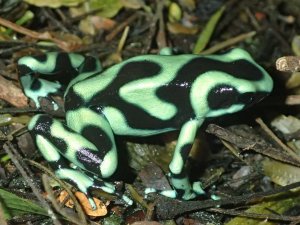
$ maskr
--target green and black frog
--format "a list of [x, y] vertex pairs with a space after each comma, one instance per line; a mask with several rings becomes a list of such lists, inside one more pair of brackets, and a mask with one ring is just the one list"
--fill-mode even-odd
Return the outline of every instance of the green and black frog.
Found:
[[[185, 170], [185, 164], [198, 129], [206, 118], [212, 118], [236, 112], [244, 109], [261, 100], [271, 92], [273, 87], [273, 81], [266, 71], [254, 61], [247, 52], [239, 48], [235, 48], [223, 54], [202, 56], [190, 54], [178, 55], [143, 55], [134, 57], [103, 70], [99, 61], [93, 57], [85, 57], [79, 54], [50, 52], [40, 56], [24, 56], [18, 62], [21, 83], [25, 94], [35, 102], [36, 106], [40, 107], [39, 98], [48, 96], [64, 91], [65, 123], [48, 115], [37, 115], [33, 117], [28, 126], [37, 146], [41, 153], [54, 169], [57, 177], [70, 181], [86, 194], [94, 207], [93, 202], [89, 193], [92, 188], [99, 188], [109, 193], [115, 193], [124, 199], [128, 204], [133, 203], [129, 198], [115, 191], [115, 187], [110, 183], [103, 181], [115, 173], [118, 165], [117, 148], [115, 141], [115, 135], [148, 136], [175, 130], [180, 130], [178, 140], [169, 169], [170, 181], [174, 189], [159, 191], [163, 195], [174, 198], [180, 198], [186, 200], [192, 199], [203, 193], [200, 182], [191, 183]], [[147, 188], [146, 193], [155, 192], [155, 189]]]

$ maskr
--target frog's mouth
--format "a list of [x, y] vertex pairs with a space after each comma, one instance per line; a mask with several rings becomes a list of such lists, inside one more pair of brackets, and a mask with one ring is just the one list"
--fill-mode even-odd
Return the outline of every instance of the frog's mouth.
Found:
[[259, 92], [249, 92], [241, 94], [238, 98], [238, 102], [244, 104], [247, 108], [259, 102], [270, 94], [269, 92], [265, 92], [261, 91]]

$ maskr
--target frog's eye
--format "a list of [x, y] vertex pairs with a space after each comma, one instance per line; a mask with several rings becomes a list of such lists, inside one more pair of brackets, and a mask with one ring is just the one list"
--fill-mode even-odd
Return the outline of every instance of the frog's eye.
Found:
[[208, 105], [210, 109], [221, 109], [228, 108], [234, 104], [238, 103], [238, 98], [239, 94], [238, 92], [233, 86], [227, 85], [223, 84], [225, 85], [220, 85], [216, 86], [210, 90], [207, 97]]

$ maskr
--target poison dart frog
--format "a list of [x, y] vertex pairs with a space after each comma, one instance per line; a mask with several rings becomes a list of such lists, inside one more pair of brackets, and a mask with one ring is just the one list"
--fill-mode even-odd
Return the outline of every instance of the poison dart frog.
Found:
[[[246, 51], [236, 48], [222, 54], [202, 56], [189, 54], [179, 55], [145, 55], [133, 57], [103, 71], [99, 61], [93, 57], [85, 57], [79, 54], [72, 54], [51, 52], [41, 56], [26, 56], [19, 59], [18, 64], [20, 79], [25, 94], [35, 102], [36, 106], [40, 108], [39, 97], [48, 97], [64, 90], [64, 105], [66, 117], [65, 123], [48, 115], [35, 115], [29, 123], [28, 128], [38, 148], [43, 156], [50, 164], [59, 178], [67, 180], [76, 185], [81, 191], [87, 195], [94, 208], [94, 204], [89, 191], [93, 188], [99, 188], [109, 193], [113, 193], [123, 198], [129, 204], [133, 203], [131, 199], [120, 193], [116, 192], [115, 187], [110, 183], [103, 181], [113, 175], [117, 168], [117, 148], [114, 135], [148, 136], [175, 130], [180, 130], [177, 144], [169, 168], [170, 181], [174, 189], [159, 191], [163, 195], [174, 198], [180, 198], [186, 200], [192, 199], [203, 193], [201, 186], [199, 182], [191, 184], [185, 169], [185, 164], [198, 129], [206, 118], [212, 118], [239, 111], [261, 100], [271, 92], [273, 87], [273, 81], [266, 71], [254, 61]], [[148, 187], [147, 193], [157, 191]], [[78, 168], [71, 167], [70, 162]]]

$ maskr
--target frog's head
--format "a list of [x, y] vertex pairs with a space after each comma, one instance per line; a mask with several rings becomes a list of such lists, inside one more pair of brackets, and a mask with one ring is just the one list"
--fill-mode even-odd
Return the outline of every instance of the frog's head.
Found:
[[[219, 66], [217, 70], [211, 70], [199, 76], [199, 81], [196, 80], [192, 88], [192, 96], [194, 95], [193, 99], [203, 99], [194, 101], [193, 107], [197, 116], [197, 110], [205, 109], [207, 113], [206, 117], [215, 117], [240, 111], [260, 101], [265, 97], [270, 94], [273, 88], [273, 82], [269, 74], [260, 66], [254, 61], [248, 53], [241, 49], [234, 49], [229, 52], [221, 56], [215, 56], [210, 58], [219, 62], [223, 67]], [[197, 81], [202, 83], [202, 85], [199, 83], [197, 86]], [[203, 86], [203, 81], [205, 85]]]

